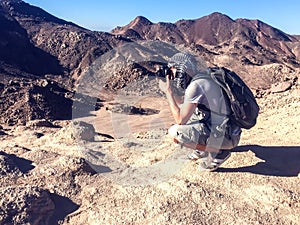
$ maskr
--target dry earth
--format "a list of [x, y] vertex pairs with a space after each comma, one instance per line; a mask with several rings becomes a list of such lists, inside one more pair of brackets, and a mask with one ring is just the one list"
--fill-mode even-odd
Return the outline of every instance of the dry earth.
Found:
[[[34, 121], [24, 126], [3, 126], [1, 130], [0, 161], [1, 196], [0, 201], [0, 224], [70, 224], [74, 225], [99, 224], [243, 224], [286, 224], [293, 225], [300, 224], [300, 114], [300, 89], [294, 88], [283, 93], [269, 94], [258, 100], [262, 110], [257, 124], [253, 129], [244, 131], [239, 147], [234, 150], [230, 159], [216, 172], [198, 172], [196, 162], [190, 162], [184, 159], [189, 150], [175, 146], [165, 134], [168, 126], [172, 123], [166, 102], [161, 98], [140, 99], [134, 103], [139, 107], [160, 109], [160, 113], [151, 115], [128, 115], [113, 113], [103, 107], [92, 116], [83, 120], [94, 125], [96, 133], [89, 127], [74, 125], [69, 121], [55, 121], [51, 123]], [[94, 139], [94, 141], [77, 140], [76, 135], [83, 139]], [[113, 104], [106, 103], [108, 108]]]

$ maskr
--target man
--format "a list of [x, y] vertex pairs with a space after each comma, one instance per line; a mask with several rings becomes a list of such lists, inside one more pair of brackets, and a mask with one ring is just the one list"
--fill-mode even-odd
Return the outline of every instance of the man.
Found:
[[222, 91], [220, 87], [210, 79], [200, 78], [200, 74], [204, 75], [209, 72], [207, 69], [197, 70], [197, 63], [193, 57], [189, 54], [181, 53], [177, 53], [169, 61], [168, 66], [170, 69], [165, 82], [161, 80], [159, 82], [160, 89], [165, 93], [170, 107], [171, 112], [176, 122], [169, 130], [169, 134], [174, 138], [174, 142], [195, 150], [188, 157], [193, 160], [204, 159], [200, 164], [199, 170], [206, 170], [211, 171], [215, 170], [230, 157], [230, 149], [234, 148], [238, 144], [241, 133], [241, 128], [231, 125], [227, 116], [230, 112]]

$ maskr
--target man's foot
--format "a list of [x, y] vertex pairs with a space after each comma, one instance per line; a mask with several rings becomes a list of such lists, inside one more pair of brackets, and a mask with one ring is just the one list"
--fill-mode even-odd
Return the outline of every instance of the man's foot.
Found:
[[205, 151], [195, 150], [189, 154], [188, 157], [190, 160], [196, 160], [207, 157], [208, 156], [208, 152]]
[[222, 164], [230, 157], [231, 153], [229, 150], [220, 150], [216, 157], [211, 160], [205, 160], [200, 163], [199, 170], [202, 171], [214, 171], [220, 167], [221, 165]]

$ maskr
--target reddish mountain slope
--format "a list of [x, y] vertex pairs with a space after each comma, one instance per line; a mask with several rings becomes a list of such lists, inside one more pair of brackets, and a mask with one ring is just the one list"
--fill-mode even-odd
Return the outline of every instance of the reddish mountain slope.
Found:
[[[175, 23], [153, 23], [145, 18], [140, 16], [136, 18], [130, 23], [123, 27], [116, 27], [111, 33], [125, 36], [133, 39], [156, 40], [168, 41], [179, 44], [198, 45], [202, 45], [209, 49], [217, 53], [221, 53], [230, 46], [229, 50], [231, 54], [236, 53], [244, 55], [261, 55], [260, 59], [266, 64], [275, 61], [281, 61], [283, 56], [292, 64], [300, 60], [298, 51], [299, 41], [296, 37], [289, 35], [258, 20], [253, 20], [241, 19], [233, 20], [227, 16], [219, 13], [215, 13], [193, 20], [181, 20]], [[239, 49], [243, 49], [242, 52], [237, 50]], [[257, 62], [252, 63], [257, 64]]]
[[139, 16], [126, 26], [114, 28], [111, 33], [137, 40], [159, 40], [187, 46], [191, 49], [198, 55], [202, 56], [208, 65], [215, 65], [228, 67], [241, 75], [252, 88], [266, 89], [270, 87], [273, 83], [285, 80], [293, 80], [299, 75], [300, 63], [300, 44], [299, 37], [294, 35], [289, 35], [261, 21], [257, 20], [239, 19], [233, 20], [229, 17], [220, 13], [213, 13], [195, 20], [180, 20], [175, 23], [153, 23], [143, 17]]

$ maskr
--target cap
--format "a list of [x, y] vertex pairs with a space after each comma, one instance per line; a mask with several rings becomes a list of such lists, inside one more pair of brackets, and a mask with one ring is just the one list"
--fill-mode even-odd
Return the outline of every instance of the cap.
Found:
[[172, 56], [168, 63], [169, 68], [170, 67], [174, 67], [178, 70], [183, 73], [185, 72], [186, 73], [191, 77], [195, 76], [197, 72], [195, 62], [195, 58], [194, 60], [193, 56], [188, 53], [177, 53], [173, 56]]

